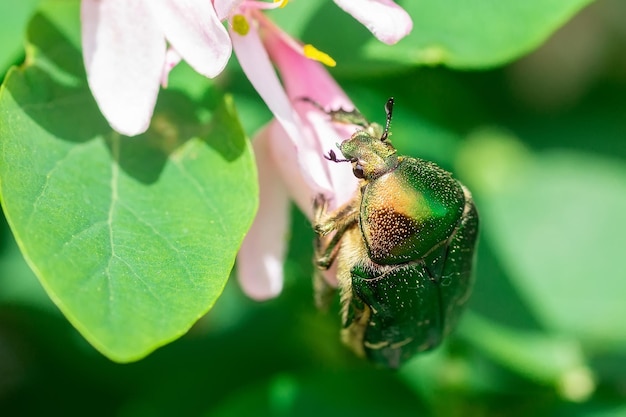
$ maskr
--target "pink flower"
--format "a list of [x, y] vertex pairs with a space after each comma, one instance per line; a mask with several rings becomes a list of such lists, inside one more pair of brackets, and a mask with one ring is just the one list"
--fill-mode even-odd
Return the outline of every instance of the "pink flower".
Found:
[[[83, 56], [90, 88], [101, 111], [111, 126], [120, 133], [130, 136], [142, 133], [148, 128], [161, 85], [166, 86], [168, 73], [182, 58], [199, 73], [210, 78], [217, 76], [225, 67], [232, 50], [231, 40], [221, 21], [227, 19], [237, 26], [237, 17], [242, 16], [251, 17], [254, 11], [285, 6], [288, 0], [271, 2], [246, 0], [82, 0], [81, 9]], [[394, 43], [409, 32], [412, 24], [406, 12], [389, 0], [336, 0], [337, 4], [365, 25], [383, 42]], [[256, 20], [251, 18], [250, 23], [254, 25]]]
[[[357, 187], [357, 181], [350, 169], [330, 162], [323, 157], [337, 142], [350, 136], [356, 127], [331, 123], [328, 116], [300, 98], [307, 97], [330, 109], [352, 109], [353, 105], [320, 63], [306, 57], [307, 50], [264, 18], [256, 16], [263, 35], [263, 42], [257, 31], [251, 31], [244, 36], [231, 32], [235, 52], [246, 74], [276, 118], [258, 133], [253, 143], [259, 175], [260, 195], [259, 212], [238, 254], [238, 268], [240, 285], [250, 297], [260, 300], [273, 297], [281, 293], [283, 282], [283, 263], [289, 226], [289, 200], [293, 199], [302, 211], [311, 219], [313, 197], [321, 192], [331, 199], [331, 208], [342, 204], [351, 198]], [[276, 65], [282, 77], [282, 85], [273, 69], [272, 62]], [[334, 283], [333, 272], [326, 275], [328, 282]]]

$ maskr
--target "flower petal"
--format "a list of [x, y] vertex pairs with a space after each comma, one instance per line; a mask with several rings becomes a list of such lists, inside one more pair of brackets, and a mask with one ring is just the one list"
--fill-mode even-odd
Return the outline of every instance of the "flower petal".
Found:
[[[283, 129], [282, 125], [274, 121], [267, 126], [265, 135], [268, 140], [267, 146], [271, 155], [269, 159], [273, 162], [273, 166], [259, 166], [259, 171], [262, 172], [267, 169], [274, 170], [278, 167], [282, 181], [286, 184], [289, 191], [289, 195], [298, 205], [303, 213], [311, 220], [313, 216], [312, 211], [312, 203], [313, 195], [302, 175], [301, 168], [296, 158], [286, 152], [290, 147], [286, 146], [291, 140]], [[335, 262], [329, 270], [320, 272], [328, 284], [334, 287], [338, 285], [336, 276], [337, 272], [337, 265]], [[273, 222], [277, 218], [275, 213], [273, 216], [268, 218], [268, 222]], [[349, 168], [344, 166], [348, 172], [352, 172]], [[265, 233], [276, 233], [272, 230]], [[280, 180], [274, 180], [278, 183]]]
[[[336, 144], [350, 137], [356, 130], [354, 126], [350, 125], [341, 125], [334, 123], [330, 123], [327, 115], [322, 113], [316, 109], [302, 109], [305, 113], [302, 117], [311, 128], [318, 141], [322, 150], [320, 151], [322, 155], [327, 154], [331, 150], [337, 151]], [[329, 196], [331, 199], [328, 206], [331, 210], [342, 205], [351, 199], [357, 190], [358, 186], [358, 180], [353, 174], [351, 165], [348, 163], [337, 163], [329, 161], [324, 158], [319, 160], [325, 167], [330, 178], [332, 192]]]
[[142, 133], [148, 128], [158, 94], [166, 48], [165, 39], [147, 9], [143, 0], [82, 0], [81, 7], [83, 56], [86, 69], [89, 86], [100, 109], [111, 126], [118, 132], [130, 136]]
[[289, 201], [286, 189], [276, 168], [276, 163], [271, 154], [269, 146], [271, 128], [267, 126], [259, 132], [253, 142], [258, 173], [260, 192], [259, 208], [255, 219], [239, 250], [237, 267], [239, 282], [244, 292], [250, 297], [257, 300], [263, 300], [275, 297], [281, 292], [283, 285], [283, 263], [287, 248], [287, 239], [289, 228]]
[[411, 18], [405, 10], [390, 0], [334, 0], [337, 5], [365, 26], [381, 41], [387, 44], [394, 44], [411, 32], [413, 25]]
[[[311, 220], [313, 216], [312, 205], [315, 195], [321, 191], [311, 187], [307, 179], [305, 170], [316, 163], [319, 165], [318, 160], [311, 164], [305, 161], [312, 156], [309, 152], [303, 152], [303, 146], [298, 146], [294, 147], [292, 140], [279, 122], [269, 124], [268, 134], [271, 139], [269, 144], [269, 148], [277, 169], [280, 173], [282, 179], [286, 185], [290, 196], [295, 202], [306, 217]], [[310, 135], [310, 132], [302, 131], [301, 136]], [[313, 157], [319, 159], [319, 154]], [[297, 152], [296, 156], [293, 152]]]
[[288, 96], [291, 101], [295, 102], [304, 97], [310, 98], [323, 106], [328, 106], [332, 108], [344, 108], [349, 111], [355, 107], [334, 80], [320, 63], [303, 55], [303, 47], [292, 40], [286, 38], [287, 34], [274, 30], [268, 31], [264, 35], [264, 43], [272, 60], [277, 66]]
[[212, 78], [218, 75], [224, 68], [230, 57], [232, 49], [230, 39], [225, 28], [218, 18], [211, 2], [207, 0], [146, 0], [149, 4], [155, 18], [162, 29], [166, 38], [171, 45], [194, 70], [207, 77]]
[[303, 123], [302, 131], [312, 138], [301, 151], [300, 164], [302, 169], [314, 172], [321, 172], [330, 179], [330, 187], [328, 195], [332, 200], [329, 207], [333, 208], [342, 204], [351, 198], [357, 187], [358, 182], [348, 165], [330, 162], [322, 156], [330, 150], [336, 148], [336, 143], [348, 138], [356, 129], [351, 125], [342, 125], [330, 122], [329, 117], [309, 103], [303, 102], [301, 98], [306, 97], [329, 109], [340, 109], [351, 110], [355, 107], [324, 67], [318, 62], [307, 58], [293, 48], [295, 43], [284, 39], [285, 33], [268, 32], [264, 39], [267, 49], [280, 73], [287, 93]]
[[[314, 147], [314, 138], [304, 133], [301, 121], [284, 91], [271, 63], [255, 27], [251, 26], [249, 32], [243, 36], [231, 30], [234, 51], [243, 70], [250, 81], [288, 135], [290, 142], [284, 144], [286, 152], [289, 158], [297, 158], [306, 169], [300, 170], [308, 185], [307, 190], [313, 195], [320, 192], [330, 192], [331, 188], [325, 168], [321, 164], [314, 164], [307, 166], [306, 161], [311, 160], [306, 153], [311, 151]], [[321, 154], [316, 150], [316, 157], [320, 160]]]
[[217, 16], [219, 20], [224, 20], [230, 17], [235, 11], [245, 0], [213, 0], [213, 5], [215, 9]]

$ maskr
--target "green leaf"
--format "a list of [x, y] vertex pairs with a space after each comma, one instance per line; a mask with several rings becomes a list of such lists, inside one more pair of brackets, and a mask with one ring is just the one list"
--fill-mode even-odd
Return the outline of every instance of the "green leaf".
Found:
[[498, 66], [515, 59], [531, 51], [542, 43], [555, 31], [592, 0], [492, 0], [409, 0], [397, 2], [409, 13], [413, 21], [413, 31], [395, 45], [386, 45], [379, 41], [362, 25], [331, 2], [300, 2], [276, 11], [272, 15], [285, 30], [333, 56], [337, 62], [336, 73], [382, 74], [397, 71], [403, 67], [442, 64], [453, 68], [470, 69]]
[[626, 321], [619, 319], [626, 316], [626, 306], [621, 295], [626, 294], [626, 281], [622, 278], [624, 270], [622, 260], [626, 243], [626, 223], [622, 220], [626, 209], [626, 164], [615, 160], [567, 151], [551, 151], [533, 155], [514, 139], [502, 132], [490, 130], [476, 133], [468, 142], [459, 165], [476, 197], [483, 221], [483, 231], [524, 301], [547, 329], [578, 337], [589, 347], [602, 351], [626, 345]]
[[[27, 265], [7, 227], [6, 228], [6, 235], [4, 227], [0, 229], [1, 236], [0, 251], [0, 304], [19, 304], [32, 306], [41, 310], [56, 310], [56, 309], [34, 275], [31, 269]], [[1, 219], [2, 223], [4, 223], [4, 218]]]
[[539, 46], [548, 36], [566, 22], [578, 11], [593, 0], [509, 0], [505, 2], [498, 0], [468, 0], [460, 2], [456, 0], [412, 0], [401, 3], [412, 17], [414, 25], [413, 31], [395, 47], [389, 48], [379, 42], [369, 41], [364, 49], [365, 55], [372, 58], [419, 64], [442, 64], [455, 68], [480, 68], [500, 65], [519, 57]]
[[18, 57], [23, 47], [24, 32], [30, 16], [33, 12], [39, 0], [23, 0], [15, 2], [10, 1], [0, 2], [0, 45], [3, 45], [0, 49], [0, 74], [3, 74], [7, 66]]
[[[254, 215], [258, 193], [253, 158], [230, 99], [218, 99], [209, 111], [180, 92], [168, 90], [161, 94], [149, 132], [136, 138], [122, 137], [111, 130], [101, 116], [86, 84], [79, 51], [75, 47], [76, 32], [66, 37], [59, 24], [42, 13], [34, 18], [29, 31], [30, 43], [28, 65], [10, 72], [0, 93], [0, 194], [5, 214], [22, 253], [53, 301], [88, 341], [109, 358], [122, 362], [136, 360], [185, 333], [217, 300], [228, 278], [238, 249]], [[78, 20], [78, 2], [64, 3], [59, 7], [73, 6], [73, 19]]]
[[494, 359], [516, 372], [540, 383], [554, 386], [562, 397], [571, 401], [580, 401], [588, 399], [595, 389], [594, 376], [586, 361], [579, 343], [574, 339], [537, 332], [524, 331], [499, 325], [471, 312], [467, 312], [463, 319], [465, 324], [459, 328], [461, 334]]

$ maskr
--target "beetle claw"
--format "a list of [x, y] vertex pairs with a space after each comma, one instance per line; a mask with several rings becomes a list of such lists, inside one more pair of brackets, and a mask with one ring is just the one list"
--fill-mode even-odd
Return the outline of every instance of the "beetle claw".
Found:
[[338, 163], [341, 162], [353, 162], [353, 160], [351, 159], [338, 159], [336, 154], [334, 150], [330, 149], [332, 150], [329, 150], [328, 155], [324, 155], [324, 158], [330, 161]]
[[314, 223], [313, 227], [316, 234], [320, 236], [324, 236], [328, 234], [335, 229], [337, 223], [333, 220], [329, 220], [325, 219], [327, 210], [328, 200], [325, 195], [320, 193], [314, 199], [313, 205]]
[[315, 196], [313, 203], [313, 213], [315, 226], [314, 224], [314, 230], [318, 233], [317, 229], [320, 223], [321, 218], [323, 217], [326, 211], [328, 199], [324, 195], [320, 193]]
[[322, 224], [324, 225], [320, 224], [315, 225], [314, 230], [317, 234], [321, 236], [325, 236], [329, 234], [330, 232], [336, 228], [334, 222], [328, 222], [330, 223]]
[[327, 203], [328, 199], [323, 195], [325, 194], [319, 193], [321, 194], [317, 194], [314, 198], [313, 205], [314, 212], [318, 212], [321, 208], [325, 210]]

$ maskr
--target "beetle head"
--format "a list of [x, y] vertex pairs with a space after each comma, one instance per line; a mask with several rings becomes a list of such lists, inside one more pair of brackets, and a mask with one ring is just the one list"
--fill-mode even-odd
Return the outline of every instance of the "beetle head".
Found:
[[358, 178], [368, 180], [376, 178], [387, 172], [391, 171], [396, 167], [398, 162], [395, 149], [388, 140], [382, 140], [376, 136], [372, 136], [368, 131], [358, 131], [349, 138], [340, 144], [339, 148], [346, 159], [352, 163], [354, 175]]
[[390, 98], [385, 105], [386, 115], [386, 122], [384, 130], [380, 125], [373, 123], [367, 126], [365, 130], [360, 130], [355, 133], [348, 139], [339, 144], [338, 147], [346, 159], [337, 159], [336, 155], [334, 151], [330, 151], [327, 159], [337, 162], [351, 162], [353, 166], [353, 172], [356, 177], [361, 179], [370, 180], [378, 177], [394, 169], [398, 163], [398, 158], [396, 154], [396, 150], [389, 140], [389, 131], [394, 100]]

